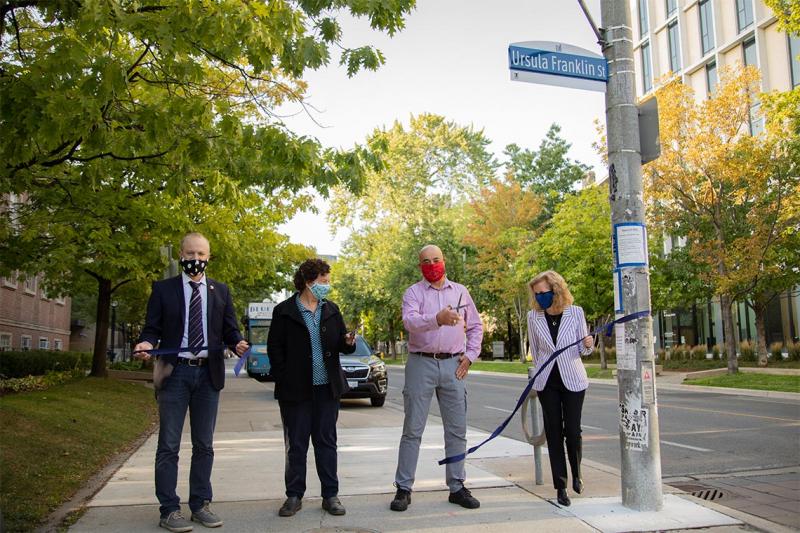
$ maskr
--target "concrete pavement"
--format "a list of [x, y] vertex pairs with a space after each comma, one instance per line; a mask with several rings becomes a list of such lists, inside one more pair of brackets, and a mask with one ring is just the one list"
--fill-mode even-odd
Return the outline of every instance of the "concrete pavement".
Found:
[[[395, 407], [371, 408], [366, 401], [345, 401], [342, 407], [339, 425], [339, 455], [340, 495], [348, 515], [334, 518], [321, 510], [313, 458], [309, 456], [308, 487], [303, 509], [294, 518], [279, 518], [276, 513], [284, 498], [283, 475], [284, 446], [277, 405], [272, 396], [272, 386], [230, 374], [222, 397], [215, 440], [214, 509], [225, 521], [224, 531], [477, 531], [641, 531], [711, 527], [722, 531], [745, 530], [748, 526], [770, 531], [782, 531], [781, 526], [741, 513], [732, 518], [731, 512], [686, 495], [667, 494], [664, 513], [632, 513], [619, 506], [620, 479], [617, 470], [589, 461], [584, 462], [585, 495], [573, 497], [573, 507], [563, 509], [556, 506], [545, 455], [545, 485], [536, 487], [533, 482], [532, 448], [518, 441], [500, 437], [467, 459], [467, 484], [483, 504], [479, 510], [468, 510], [448, 503], [443, 468], [435, 462], [442, 457], [443, 437], [439, 419], [431, 415], [423, 441], [411, 507], [404, 513], [391, 512], [388, 506], [394, 492], [392, 484], [403, 413]], [[120, 468], [88, 504], [87, 512], [69, 530], [77, 532], [158, 531], [158, 507], [153, 491], [154, 435]], [[181, 454], [178, 492], [186, 501], [190, 447], [187, 422]], [[468, 439], [471, 444], [483, 439], [487, 433], [470, 428]], [[677, 492], [666, 486], [664, 492]]]

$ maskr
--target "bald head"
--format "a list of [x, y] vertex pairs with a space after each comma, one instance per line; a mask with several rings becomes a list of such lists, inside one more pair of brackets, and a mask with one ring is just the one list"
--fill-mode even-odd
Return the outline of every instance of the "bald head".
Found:
[[422, 248], [419, 252], [419, 256], [420, 264], [427, 263], [433, 263], [443, 261], [443, 255], [441, 249], [437, 246], [432, 244], [428, 244]]
[[194, 259], [194, 258], [206, 260], [209, 258], [210, 252], [210, 245], [208, 239], [200, 233], [196, 232], [192, 232], [185, 235], [181, 241], [180, 251], [183, 258], [190, 259]]

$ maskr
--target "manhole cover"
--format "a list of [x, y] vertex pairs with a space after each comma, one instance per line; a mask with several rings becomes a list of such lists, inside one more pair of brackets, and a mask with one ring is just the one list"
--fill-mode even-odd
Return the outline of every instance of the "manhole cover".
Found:
[[714, 501], [723, 498], [724, 494], [720, 489], [699, 484], [691, 484], [671, 483], [670, 485], [689, 493], [694, 496], [709, 501]]
[[316, 528], [304, 531], [304, 533], [381, 533], [380, 531], [372, 529], [357, 527], [325, 527], [321, 528]]

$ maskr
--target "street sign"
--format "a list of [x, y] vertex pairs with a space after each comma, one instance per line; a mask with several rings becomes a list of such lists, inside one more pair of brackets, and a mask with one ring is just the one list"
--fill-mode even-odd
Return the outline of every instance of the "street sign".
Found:
[[511, 80], [605, 92], [608, 78], [608, 64], [603, 56], [581, 48], [563, 43], [544, 41], [529, 41], [509, 44], [508, 57]]

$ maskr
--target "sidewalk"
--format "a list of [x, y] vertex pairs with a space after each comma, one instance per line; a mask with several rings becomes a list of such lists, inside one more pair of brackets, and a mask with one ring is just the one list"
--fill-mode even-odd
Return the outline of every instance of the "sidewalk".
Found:
[[[585, 494], [573, 498], [573, 506], [562, 510], [551, 500], [554, 496], [545, 456], [545, 485], [535, 486], [531, 446], [501, 436], [467, 460], [467, 484], [482, 504], [479, 510], [468, 510], [448, 503], [443, 468], [435, 462], [442, 457], [442, 429], [438, 418], [431, 416], [423, 439], [411, 507], [404, 513], [391, 512], [388, 507], [395, 490], [392, 484], [403, 417], [400, 410], [390, 405], [374, 409], [365, 401], [344, 401], [339, 420], [339, 458], [340, 496], [348, 511], [345, 517], [333, 517], [320, 510], [319, 485], [311, 453], [308, 470], [308, 487], [303, 509], [293, 518], [279, 518], [276, 513], [284, 498], [283, 476], [284, 458], [283, 434], [271, 384], [262, 384], [247, 378], [235, 378], [230, 371], [222, 396], [215, 439], [214, 508], [226, 522], [223, 531], [236, 532], [259, 531], [491, 531], [495, 533], [510, 531], [615, 531], [680, 530], [708, 526], [714, 531], [752, 531], [752, 527], [768, 531], [789, 531], [779, 525], [688, 496], [673, 494], [678, 490], [665, 486], [665, 510], [660, 513], [633, 513], [619, 506], [620, 474], [613, 469], [584, 460]], [[88, 504], [88, 511], [69, 530], [75, 532], [99, 532], [158, 531], [158, 509], [153, 487], [154, 435], [120, 468]], [[191, 450], [187, 424], [182, 445], [178, 492], [185, 499], [188, 495], [188, 467]], [[485, 437], [485, 432], [469, 429], [468, 440], [471, 445]], [[206, 530], [198, 524], [194, 531]]]

